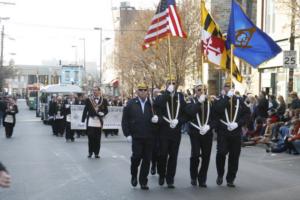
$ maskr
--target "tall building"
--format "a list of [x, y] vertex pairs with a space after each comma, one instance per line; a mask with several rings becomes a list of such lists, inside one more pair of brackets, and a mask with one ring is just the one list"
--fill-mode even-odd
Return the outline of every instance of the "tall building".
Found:
[[[259, 90], [265, 90], [272, 94], [277, 95], [275, 96], [281, 95], [287, 99], [288, 97], [289, 89], [300, 93], [300, 69], [299, 65], [300, 59], [300, 37], [296, 35], [294, 44], [294, 48], [297, 52], [296, 62], [298, 63], [298, 67], [295, 68], [293, 75], [289, 74], [289, 69], [283, 68], [283, 53], [278, 54], [275, 58], [265, 63], [258, 68], [259, 74]], [[280, 3], [279, 1], [267, 0], [262, 0], [257, 2], [258, 8], [257, 15], [258, 21], [257, 25], [265, 32], [273, 38], [283, 50], [290, 50], [292, 46], [290, 38], [291, 37], [292, 17], [291, 2], [287, 1], [284, 3]], [[294, 29], [299, 30], [300, 28], [300, 24], [296, 23]], [[288, 82], [293, 83], [291, 86]]]

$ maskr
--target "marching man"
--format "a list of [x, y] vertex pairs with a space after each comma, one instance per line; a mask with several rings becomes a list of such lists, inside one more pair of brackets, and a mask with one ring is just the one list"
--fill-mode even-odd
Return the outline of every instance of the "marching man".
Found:
[[180, 144], [181, 138], [181, 127], [186, 121], [184, 114], [184, 109], [186, 105], [183, 94], [176, 91], [176, 81], [174, 76], [168, 77], [166, 85], [166, 90], [163, 95], [158, 96], [154, 103], [159, 119], [159, 135], [160, 154], [158, 162], [159, 185], [164, 185], [165, 179], [169, 189], [170, 188], [175, 188], [174, 183], [174, 179], [176, 171], [177, 163], [178, 152]]
[[88, 145], [88, 152], [89, 150], [88, 158], [91, 158], [94, 152], [95, 158], [100, 158], [99, 154], [100, 150], [101, 140], [101, 132], [103, 125], [103, 118], [108, 112], [108, 101], [101, 95], [101, 91], [100, 87], [94, 87], [93, 90], [93, 95], [86, 99], [85, 107], [83, 113], [82, 118], [82, 122], [86, 121], [87, 125]]
[[224, 85], [224, 88], [222, 94], [216, 102], [215, 105], [215, 110], [218, 115], [217, 140], [217, 147], [216, 164], [218, 176], [216, 181], [217, 185], [221, 185], [223, 183], [223, 179], [226, 156], [228, 153], [228, 169], [226, 177], [227, 185], [229, 187], [235, 187], [234, 182], [238, 169], [240, 152], [241, 150], [241, 142], [242, 126], [245, 125], [247, 118], [250, 114], [250, 110], [245, 104], [242, 99], [234, 95], [234, 84], [232, 83], [233, 88], [231, 90], [231, 84], [230, 80], [227, 80]]
[[[191, 144], [190, 170], [191, 182], [193, 186], [197, 186], [197, 180], [200, 187], [207, 187], [206, 183], [207, 175], [210, 159], [212, 145], [213, 135], [212, 130], [215, 125], [212, 108], [211, 102], [207, 99], [206, 90], [202, 84], [201, 81], [197, 81], [194, 88], [195, 92], [195, 96], [187, 106], [185, 110], [189, 118], [189, 133]], [[199, 158], [201, 155], [201, 166], [199, 170]]]
[[122, 121], [122, 129], [124, 134], [128, 141], [132, 143], [131, 170], [131, 183], [133, 187], [136, 187], [138, 182], [137, 180], [138, 168], [140, 165], [139, 182], [142, 190], [148, 190], [149, 188], [147, 184], [151, 158], [152, 154], [152, 150], [154, 142], [154, 126], [158, 121], [158, 117], [153, 115], [153, 110], [152, 106], [148, 97], [148, 87], [142, 83], [137, 86], [137, 97], [130, 100], [124, 108], [123, 112]]

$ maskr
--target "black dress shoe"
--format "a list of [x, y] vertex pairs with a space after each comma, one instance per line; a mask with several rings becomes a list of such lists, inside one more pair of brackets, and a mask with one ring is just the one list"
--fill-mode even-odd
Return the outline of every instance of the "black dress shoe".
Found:
[[86, 157], [91, 158], [92, 156], [92, 154], [90, 154]]
[[232, 182], [227, 182], [227, 186], [229, 187], [233, 187], [231, 188], [235, 187], [235, 184]]
[[223, 182], [223, 178], [221, 177], [217, 177], [216, 183], [218, 184], [216, 185], [222, 185]]
[[158, 182], [160, 186], [164, 185], [164, 180], [166, 180], [162, 177], [159, 177], [159, 181]]
[[173, 183], [172, 184], [168, 184], [167, 188], [168, 187], [170, 189], [174, 189], [175, 187]]
[[156, 168], [155, 167], [151, 167], [151, 175], [155, 175], [156, 173]]
[[98, 159], [101, 157], [99, 155], [95, 155], [95, 158]]
[[206, 183], [199, 183], [199, 187], [206, 188], [207, 188], [207, 187]]
[[198, 185], [197, 184], [197, 183], [196, 179], [192, 179], [191, 181], [191, 185], [194, 186]]
[[146, 185], [141, 185], [141, 189], [144, 190], [149, 190], [149, 187]]
[[132, 175], [131, 181], [131, 185], [134, 187], [136, 187], [138, 182], [137, 183], [137, 178], [133, 176]]

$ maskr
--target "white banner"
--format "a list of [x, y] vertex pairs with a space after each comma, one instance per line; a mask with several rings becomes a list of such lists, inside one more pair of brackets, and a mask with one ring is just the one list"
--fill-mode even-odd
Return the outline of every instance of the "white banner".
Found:
[[85, 105], [71, 105], [71, 129], [74, 130], [85, 130], [86, 128], [86, 122], [82, 123], [81, 121], [83, 112]]
[[123, 107], [121, 106], [108, 106], [108, 114], [105, 116], [103, 124], [104, 124], [103, 129], [121, 129], [121, 123], [123, 111]]

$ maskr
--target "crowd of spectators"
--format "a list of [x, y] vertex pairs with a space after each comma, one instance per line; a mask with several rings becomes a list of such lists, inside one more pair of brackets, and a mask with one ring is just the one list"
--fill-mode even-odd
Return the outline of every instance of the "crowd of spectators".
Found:
[[291, 103], [287, 105], [282, 96], [276, 97], [272, 95], [268, 96], [262, 91], [258, 97], [251, 96], [247, 96], [245, 101], [248, 105], [250, 107], [251, 113], [247, 127], [243, 128], [242, 144], [244, 146], [260, 144], [264, 144], [266, 148], [266, 152], [271, 152], [278, 153], [285, 152], [296, 155], [300, 153], [300, 121], [299, 117], [300, 113], [300, 100], [296, 92], [292, 92], [288, 95], [291, 99]]

